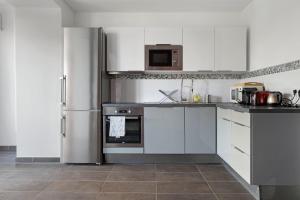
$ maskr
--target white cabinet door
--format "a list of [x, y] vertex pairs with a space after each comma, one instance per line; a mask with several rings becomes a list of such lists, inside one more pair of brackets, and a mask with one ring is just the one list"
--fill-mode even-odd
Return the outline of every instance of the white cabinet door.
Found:
[[185, 153], [190, 154], [216, 154], [216, 123], [215, 108], [211, 107], [186, 107], [185, 110]]
[[184, 107], [171, 107], [167, 108], [157, 107], [145, 107], [144, 112], [144, 152], [147, 154], [184, 154]]
[[241, 149], [233, 145], [231, 147], [231, 166], [244, 180], [250, 184], [250, 173], [251, 175], [250, 166], [250, 156], [246, 154], [244, 153], [246, 152], [241, 151]]
[[247, 71], [247, 36], [246, 27], [225, 27], [221, 28], [217, 27], [219, 28], [215, 28], [215, 70], [225, 71], [229, 70], [232, 71]]
[[231, 130], [230, 111], [231, 110], [227, 110], [218, 108], [217, 113], [217, 153], [223, 160], [229, 164], [230, 164], [231, 157], [230, 159], [231, 150], [231, 138], [230, 140]]
[[150, 28], [145, 28], [145, 44], [151, 44], [149, 45], [158, 44], [164, 44], [181, 45], [182, 43], [182, 28], [172, 27], [168, 28], [158, 27], [148, 27]]
[[107, 35], [107, 71], [144, 71], [144, 28], [136, 27], [109, 27], [104, 29]]
[[198, 27], [200, 28], [183, 28], [183, 71], [195, 71], [214, 70], [214, 28]]

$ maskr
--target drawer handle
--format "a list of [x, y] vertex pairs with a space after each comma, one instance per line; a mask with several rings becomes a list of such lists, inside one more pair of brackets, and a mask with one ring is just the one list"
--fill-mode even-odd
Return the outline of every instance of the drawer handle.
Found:
[[234, 149], [235, 149], [240, 152], [244, 154], [247, 154], [239, 148], [235, 146], [234, 145]]
[[240, 126], [247, 127], [246, 125], [236, 122], [232, 122], [235, 124]]
[[224, 120], [229, 122], [231, 121], [225, 118], [221, 118]]

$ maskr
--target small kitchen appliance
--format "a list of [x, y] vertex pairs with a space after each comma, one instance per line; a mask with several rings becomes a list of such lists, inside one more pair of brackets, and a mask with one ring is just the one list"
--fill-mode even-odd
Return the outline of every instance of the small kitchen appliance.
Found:
[[278, 91], [274, 92], [269, 92], [269, 94], [267, 100], [267, 104], [272, 106], [276, 106], [281, 105], [283, 97], [282, 93], [281, 92], [277, 92]]
[[182, 70], [183, 61], [182, 57], [182, 53], [183, 49], [182, 45], [156, 44], [158, 45], [145, 45], [145, 70], [155, 70], [178, 71]]
[[259, 91], [264, 91], [265, 89], [264, 85], [263, 83], [253, 82], [247, 82], [243, 83], [239, 83], [235, 85], [230, 88], [230, 101], [234, 103], [249, 104], [250, 104], [251, 96], [252, 93]]

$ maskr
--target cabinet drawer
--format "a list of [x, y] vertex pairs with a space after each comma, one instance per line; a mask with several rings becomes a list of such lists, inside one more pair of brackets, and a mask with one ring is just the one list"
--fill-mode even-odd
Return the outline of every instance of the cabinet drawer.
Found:
[[250, 184], [250, 156], [240, 151], [239, 148], [233, 145], [231, 147], [231, 166], [244, 180]]
[[231, 140], [231, 144], [237, 147], [243, 151], [248, 155], [250, 155], [250, 128], [246, 126], [238, 124], [239, 123], [233, 122], [232, 121], [231, 130], [232, 128], [231, 134], [232, 132]]
[[250, 127], [250, 115], [249, 113], [245, 113], [234, 111], [232, 111], [231, 116], [232, 121], [239, 123], [246, 126]]
[[217, 108], [217, 117], [222, 119], [223, 118], [227, 119], [228, 120], [232, 119], [231, 118], [231, 112], [233, 112], [229, 109]]

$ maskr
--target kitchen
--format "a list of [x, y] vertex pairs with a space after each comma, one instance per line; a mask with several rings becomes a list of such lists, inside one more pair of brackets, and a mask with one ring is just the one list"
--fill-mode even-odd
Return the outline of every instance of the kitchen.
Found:
[[[73, 103], [83, 103], [84, 97], [94, 97], [87, 100], [92, 105], [97, 105], [91, 110], [97, 110], [103, 106], [104, 118], [96, 125], [103, 127], [103, 134], [108, 133], [106, 120], [112, 120], [111, 116], [122, 114], [126, 116], [125, 123], [130, 123], [142, 134], [138, 139], [140, 146], [134, 145], [125, 146], [105, 143], [98, 153], [104, 152], [106, 162], [129, 164], [137, 171], [150, 172], [135, 179], [149, 185], [149, 190], [136, 190], [139, 196], [126, 198], [137, 199], [152, 198], [191, 199], [245, 199], [249, 198], [264, 199], [297, 199], [297, 188], [298, 182], [296, 172], [299, 165], [297, 158], [297, 134], [298, 108], [290, 107], [251, 107], [229, 103], [232, 95], [230, 88], [238, 83], [251, 82], [262, 82], [267, 91], [281, 91], [283, 98], [293, 98], [293, 104], [297, 102], [298, 94], [299, 45], [297, 41], [299, 34], [297, 22], [299, 3], [295, 1], [266, 0], [215, 2], [211, 4], [192, 1], [185, 2], [177, 1], [171, 6], [166, 3], [132, 2], [111, 4], [103, 1], [102, 6], [95, 1], [34, 1], [24, 2], [16, 0], [0, 1], [1, 9], [1, 81], [0, 89], [3, 94], [1, 121], [0, 145], [2, 149], [16, 149], [16, 159], [22, 170], [26, 171], [23, 163], [34, 162], [45, 162], [64, 163], [64, 132], [68, 137], [70, 128], [64, 125], [68, 123], [69, 116], [62, 118], [67, 113], [72, 113], [69, 95], [77, 96], [79, 101]], [[108, 70], [100, 73], [110, 85], [110, 89], [102, 94], [109, 94], [111, 100], [103, 99], [101, 105], [82, 80], [71, 89], [68, 80], [58, 79], [63, 75], [72, 76], [65, 71], [64, 31], [63, 27], [103, 27], [103, 31], [106, 35], [106, 63], [102, 63]], [[161, 46], [155, 44], [168, 44], [182, 46], [182, 68], [169, 71], [145, 69], [146, 58], [145, 45]], [[197, 180], [184, 182], [187, 191], [179, 187], [176, 191], [160, 191], [173, 185], [167, 181], [159, 181], [150, 177], [154, 174], [165, 175], [166, 171], [181, 173], [185, 171], [181, 168], [188, 168], [190, 175], [201, 175], [206, 181]], [[71, 58], [82, 64], [89, 53], [99, 51], [95, 57], [102, 55], [93, 41], [86, 46], [76, 47], [74, 42], [69, 42], [76, 48], [68, 48], [78, 55]], [[58, 191], [56, 199], [62, 198], [62, 195], [74, 195], [74, 190], [68, 189], [64, 192], [47, 187], [43, 189], [36, 189], [41, 195], [27, 191], [26, 195], [46, 196]], [[105, 172], [117, 169], [117, 173], [107, 175], [109, 181], [113, 175], [121, 177], [129, 174], [129, 166], [113, 166], [105, 164], [99, 166], [98, 170], [106, 168]], [[84, 145], [90, 146], [82, 140], [72, 146], [75, 156], [83, 155]], [[98, 186], [105, 192], [96, 192], [100, 199], [113, 198], [104, 196], [115, 190], [107, 188], [111, 182], [104, 182], [104, 186]], [[2, 184], [0, 194], [9, 199], [9, 195], [21, 195], [20, 189], [12, 188], [9, 193]], [[77, 77], [97, 77], [93, 71], [85, 71], [78, 65], [80, 70]], [[14, 174], [13, 168], [6, 165], [0, 168], [4, 174]], [[235, 152], [233, 162], [227, 160], [226, 153], [232, 151], [231, 144]], [[86, 168], [78, 166], [80, 172], [96, 170], [94, 165]], [[223, 161], [226, 168], [216, 175], [214, 167], [222, 167]], [[222, 176], [235, 177], [233, 183], [227, 183]], [[99, 184], [103, 182], [104, 173], [97, 172]], [[75, 126], [74, 132], [81, 132], [76, 123], [69, 126]], [[126, 189], [122, 189], [124, 195], [134, 195]], [[61, 165], [67, 168], [76, 169], [76, 165]], [[238, 191], [226, 190], [225, 184], [231, 189], [235, 186]], [[173, 93], [169, 101], [162, 92], [168, 94]], [[209, 180], [209, 175], [216, 176], [215, 181]], [[83, 189], [77, 195], [87, 195]], [[203, 187], [202, 192], [192, 187]], [[153, 187], [158, 187], [158, 192], [150, 190]], [[204, 181], [210, 187], [206, 191]], [[239, 184], [243, 185], [242, 195]], [[103, 86], [101, 92], [109, 87]], [[79, 121], [83, 122], [84, 118], [79, 117]], [[293, 90], [297, 90], [294, 99]], [[87, 108], [75, 108], [82, 111]], [[156, 186], [151, 185], [154, 179]], [[4, 161], [12, 159], [4, 157]], [[257, 185], [265, 186], [258, 189]], [[234, 136], [232, 141], [228, 136]], [[213, 164], [210, 170], [208, 164]], [[197, 163], [196, 170], [192, 169]], [[100, 138], [104, 142], [107, 138]], [[119, 173], [125, 169], [126, 173]]]

